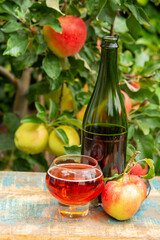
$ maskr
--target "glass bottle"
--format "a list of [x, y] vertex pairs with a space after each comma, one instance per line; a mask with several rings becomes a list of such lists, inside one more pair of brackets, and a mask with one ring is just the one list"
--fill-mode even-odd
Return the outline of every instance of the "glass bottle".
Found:
[[124, 171], [126, 158], [127, 132], [127, 116], [119, 84], [118, 76], [117, 57], [118, 42], [117, 37], [113, 36], [107, 36], [103, 38], [101, 46], [101, 58], [99, 72], [96, 84], [89, 102], [85, 113], [83, 121], [82, 134], [82, 154], [86, 155], [91, 156], [97, 160], [102, 170], [105, 177], [109, 177], [114, 175], [116, 173], [121, 173]]

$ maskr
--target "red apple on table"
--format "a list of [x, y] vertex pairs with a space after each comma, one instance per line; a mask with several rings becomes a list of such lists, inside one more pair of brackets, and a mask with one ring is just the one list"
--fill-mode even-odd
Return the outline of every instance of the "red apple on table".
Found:
[[132, 217], [138, 210], [141, 204], [144, 200], [146, 198], [147, 192], [147, 188], [145, 184], [141, 178], [135, 175], [126, 175], [120, 179], [116, 181], [108, 181], [104, 188], [101, 195], [102, 203], [103, 207], [107, 214], [118, 220], [126, 220]]
[[57, 32], [49, 26], [48, 25], [43, 27], [43, 33], [48, 46], [53, 53], [59, 57], [63, 58], [66, 57], [74, 55], [78, 53], [84, 44], [86, 39], [87, 33], [86, 25], [82, 19], [78, 17], [69, 15], [65, 15], [67, 16], [62, 16], [58, 18], [62, 28], [62, 33]]
[[142, 176], [146, 175], [148, 171], [148, 166], [149, 165], [145, 164], [143, 169], [142, 167], [139, 163], [135, 163], [135, 164], [131, 171], [129, 172], [132, 174]]

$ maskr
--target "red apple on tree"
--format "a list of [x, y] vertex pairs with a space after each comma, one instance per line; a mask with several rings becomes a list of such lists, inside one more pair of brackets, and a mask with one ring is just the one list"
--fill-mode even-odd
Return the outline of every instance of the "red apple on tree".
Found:
[[145, 163], [144, 168], [140, 165], [142, 164], [137, 163], [136, 162], [134, 166], [131, 170], [130, 173], [136, 175], [143, 176], [147, 174], [148, 170], [148, 165], [146, 164]]
[[101, 195], [102, 203], [103, 207], [107, 214], [118, 220], [126, 220], [132, 217], [138, 210], [141, 204], [144, 200], [146, 198], [147, 192], [147, 188], [145, 184], [141, 178], [137, 176], [133, 175], [123, 175], [125, 176], [116, 181], [108, 181], [104, 188]]
[[67, 16], [62, 16], [58, 18], [62, 28], [62, 33], [57, 32], [49, 26], [48, 25], [43, 27], [43, 33], [48, 46], [53, 53], [59, 57], [63, 58], [66, 57], [74, 55], [78, 53], [84, 44], [86, 39], [87, 33], [86, 25], [82, 19], [78, 17], [69, 15], [65, 15]]

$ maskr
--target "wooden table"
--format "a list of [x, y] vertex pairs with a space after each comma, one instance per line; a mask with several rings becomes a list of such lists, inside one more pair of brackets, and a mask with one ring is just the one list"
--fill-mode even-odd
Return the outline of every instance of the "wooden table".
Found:
[[111, 218], [105, 213], [101, 207], [94, 208], [92, 207], [88, 216], [77, 220], [67, 219], [59, 215], [57, 208], [57, 200], [50, 195], [45, 186], [45, 173], [11, 172], [0, 172], [0, 239], [7, 240], [63, 240], [128, 240], [126, 239], [135, 240], [146, 240], [155, 239], [160, 240], [160, 177], [156, 177], [150, 181], [152, 189], [150, 195], [142, 204], [138, 212], [130, 220], [124, 221], [117, 221]]

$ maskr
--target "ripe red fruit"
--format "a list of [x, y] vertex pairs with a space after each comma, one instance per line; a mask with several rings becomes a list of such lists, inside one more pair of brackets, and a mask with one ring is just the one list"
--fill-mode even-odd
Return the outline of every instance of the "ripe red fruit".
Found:
[[59, 57], [66, 57], [77, 54], [80, 50], [84, 44], [86, 39], [87, 33], [87, 31], [86, 26], [84, 22], [81, 18], [75, 16], [65, 15], [67, 16], [62, 16], [58, 18], [62, 28], [62, 33], [57, 32], [49, 26], [44, 26], [43, 28], [43, 32], [44, 36], [49, 48], [53, 51], [53, 53]]
[[143, 179], [138, 176], [134, 175], [127, 175], [123, 178], [125, 179], [121, 178], [118, 180], [117, 181], [124, 184], [125, 185], [132, 183], [133, 183], [138, 187], [140, 192], [141, 192], [142, 199], [142, 203], [145, 199], [147, 194], [147, 187], [143, 180]]
[[141, 168], [143, 167], [138, 163], [136, 163], [130, 172], [132, 174], [142, 176], [146, 175], [148, 171], [148, 166], [149, 165], [145, 164], [145, 168]]
[[132, 217], [138, 210], [141, 204], [144, 200], [146, 198], [147, 192], [147, 188], [145, 184], [141, 178], [137, 176], [133, 175], [126, 175], [120, 179], [116, 181], [108, 181], [104, 188], [101, 195], [102, 203], [103, 207], [107, 214], [108, 214], [118, 220], [126, 220]]

